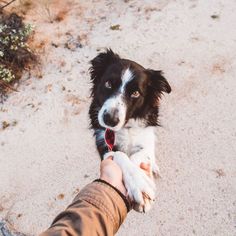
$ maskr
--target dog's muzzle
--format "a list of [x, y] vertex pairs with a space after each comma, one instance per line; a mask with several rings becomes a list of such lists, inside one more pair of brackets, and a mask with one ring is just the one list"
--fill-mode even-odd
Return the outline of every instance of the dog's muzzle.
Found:
[[103, 120], [106, 125], [110, 127], [115, 127], [120, 121], [119, 117], [119, 113], [118, 113], [119, 111], [115, 108], [108, 111], [106, 109], [103, 114]]

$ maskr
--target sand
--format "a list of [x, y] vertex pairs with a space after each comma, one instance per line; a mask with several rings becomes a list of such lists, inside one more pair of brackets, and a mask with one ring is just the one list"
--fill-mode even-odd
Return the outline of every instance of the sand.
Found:
[[[91, 130], [89, 130], [88, 109], [90, 103], [89, 92], [90, 85], [88, 69], [90, 60], [105, 47], [110, 47], [122, 56], [132, 59], [149, 68], [163, 70], [173, 89], [172, 94], [162, 97], [160, 118], [162, 125], [157, 130], [156, 156], [163, 178], [156, 180], [157, 190], [157, 199], [151, 211], [146, 214], [131, 212], [118, 232], [119, 236], [130, 236], [143, 235], [147, 236], [204, 235], [234, 236], [236, 232], [236, 90], [236, 5], [234, 0], [225, 1], [221, 0], [135, 1], [74, 1], [55, 1], [47, 5], [41, 1], [28, 10], [25, 21], [35, 24], [35, 44], [41, 55], [40, 76], [25, 74], [18, 87], [19, 92], [12, 92], [6, 102], [0, 105], [0, 125], [4, 120], [11, 124], [8, 128], [0, 130], [0, 217], [8, 221], [19, 231], [28, 235], [36, 235], [48, 227], [55, 216], [69, 204], [81, 188], [99, 176], [99, 160]], [[109, 28], [118, 24], [114, 31]]]

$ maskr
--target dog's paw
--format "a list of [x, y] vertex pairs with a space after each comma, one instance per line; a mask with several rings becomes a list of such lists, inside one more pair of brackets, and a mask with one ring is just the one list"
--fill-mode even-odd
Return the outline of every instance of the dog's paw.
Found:
[[143, 192], [142, 191], [143, 199], [144, 203], [140, 203], [142, 204], [135, 202], [133, 202], [133, 209], [138, 212], [143, 213], [144, 213], [148, 212], [151, 208], [152, 204], [153, 204], [155, 199], [151, 199], [150, 196], [147, 195]]
[[125, 186], [126, 186], [128, 195], [130, 199], [134, 202], [133, 209], [139, 212], [146, 212], [150, 209], [153, 202], [155, 198], [155, 185], [152, 179], [149, 177], [141, 170], [138, 167], [134, 166], [135, 167], [131, 169], [127, 169], [125, 173], [123, 173]]
[[113, 160], [117, 162], [122, 169], [123, 174], [123, 178], [125, 186], [126, 187], [128, 196], [133, 203], [134, 201], [133, 209], [139, 212], [146, 212], [150, 209], [153, 202], [155, 198], [155, 185], [152, 179], [153, 178], [148, 177], [146, 173], [133, 163], [131, 162], [126, 154], [122, 152], [115, 152], [113, 155]]
[[114, 153], [113, 151], [110, 151], [106, 153], [103, 155], [103, 160], [107, 159], [108, 157], [112, 157], [113, 159]]

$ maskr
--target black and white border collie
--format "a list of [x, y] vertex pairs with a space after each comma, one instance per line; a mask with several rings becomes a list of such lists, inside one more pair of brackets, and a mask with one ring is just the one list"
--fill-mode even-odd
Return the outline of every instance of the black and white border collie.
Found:
[[[123, 174], [123, 180], [126, 187], [129, 198], [134, 202], [134, 210], [141, 212], [145, 212], [149, 210], [155, 197], [155, 186], [152, 173], [159, 176], [159, 169], [155, 161], [155, 138], [154, 129], [158, 124], [158, 110], [160, 98], [163, 92], [170, 93], [171, 88], [167, 81], [163, 76], [161, 71], [146, 69], [135, 62], [130, 60], [121, 58], [111, 50], [107, 49], [106, 51], [97, 55], [91, 62], [92, 65], [90, 69], [91, 79], [93, 85], [91, 91], [92, 101], [89, 112], [91, 121], [91, 125], [95, 135], [97, 148], [102, 159], [112, 156], [114, 161], [121, 167]], [[105, 140], [105, 134], [106, 130], [113, 131], [115, 139], [112, 151]], [[150, 164], [151, 173], [149, 178], [146, 174], [140, 167], [141, 162]]]

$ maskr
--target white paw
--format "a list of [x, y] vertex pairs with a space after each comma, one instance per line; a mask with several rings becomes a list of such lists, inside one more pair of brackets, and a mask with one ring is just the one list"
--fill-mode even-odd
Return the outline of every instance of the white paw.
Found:
[[109, 157], [113, 157], [114, 156], [114, 152], [112, 151], [110, 151], [106, 153], [103, 155], [103, 160], [107, 159]]
[[132, 169], [127, 168], [126, 172], [124, 174], [123, 172], [125, 187], [126, 185], [128, 195], [134, 203], [134, 210], [141, 212], [146, 212], [151, 209], [151, 204], [152, 204], [155, 198], [155, 187], [154, 183], [151, 178], [147, 176], [144, 172], [134, 165]]
[[146, 212], [151, 209], [151, 204], [152, 204], [155, 198], [155, 185], [152, 179], [146, 175], [144, 171], [140, 169], [140, 168], [130, 161], [128, 157], [125, 153], [121, 152], [115, 152], [113, 155], [113, 160], [121, 167], [123, 174], [123, 178], [125, 186], [126, 187], [129, 198], [134, 202], [134, 210], [138, 211], [139, 212]]

